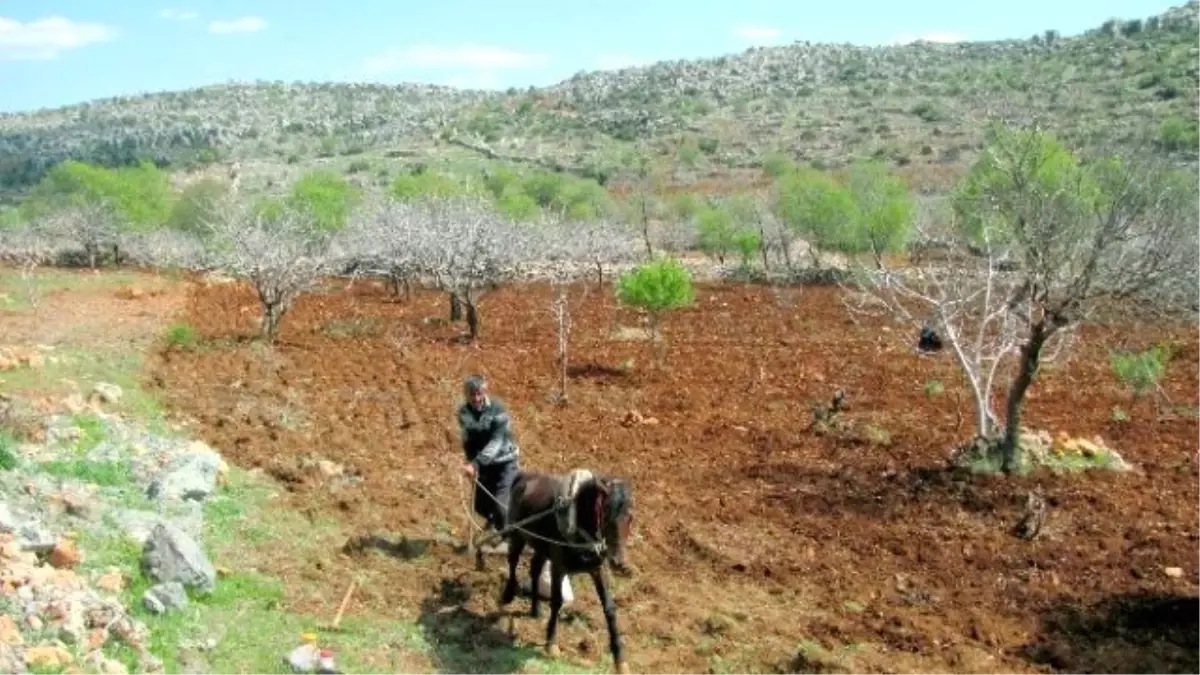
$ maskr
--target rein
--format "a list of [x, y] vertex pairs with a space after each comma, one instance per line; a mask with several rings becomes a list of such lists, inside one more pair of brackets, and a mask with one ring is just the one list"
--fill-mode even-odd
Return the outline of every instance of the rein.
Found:
[[[606, 546], [602, 538], [598, 539], [593, 537], [585, 531], [578, 530], [589, 542], [581, 543], [558, 540], [546, 537], [528, 530], [521, 526], [548, 515], [553, 514], [564, 509], [564, 505], [556, 504], [548, 508], [526, 517], [515, 523], [509, 525], [478, 544], [483, 544], [502, 538], [511, 531], [518, 530], [527, 536], [553, 544], [565, 547], [591, 551], [602, 556], [606, 550]], [[598, 492], [595, 507], [597, 522], [597, 532], [601, 531], [603, 495]], [[495, 504], [500, 505], [499, 500], [485, 487], [479, 482], [478, 478], [472, 478], [472, 482], [492, 500]], [[470, 522], [480, 531], [484, 531], [472, 518]], [[464, 493], [464, 508], [466, 508], [466, 498]]]

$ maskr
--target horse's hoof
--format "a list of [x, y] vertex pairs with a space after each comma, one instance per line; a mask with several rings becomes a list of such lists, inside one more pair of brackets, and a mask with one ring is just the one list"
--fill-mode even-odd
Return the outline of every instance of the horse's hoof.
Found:
[[548, 657], [552, 659], [556, 659], [560, 658], [561, 654], [561, 649], [555, 644], [546, 646], [546, 653]]
[[615, 671], [620, 675], [629, 675], [630, 671], [629, 667], [627, 663], [623, 661], [616, 664]]

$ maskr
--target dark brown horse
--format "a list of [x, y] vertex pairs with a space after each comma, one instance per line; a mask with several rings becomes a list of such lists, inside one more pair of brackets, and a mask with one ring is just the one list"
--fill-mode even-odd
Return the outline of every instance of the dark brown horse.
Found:
[[620, 674], [628, 671], [617, 621], [617, 614], [604, 567], [605, 562], [621, 575], [630, 573], [625, 561], [625, 546], [633, 520], [633, 500], [631, 485], [623, 479], [602, 475], [593, 475], [579, 483], [573, 497], [574, 519], [568, 522], [558, 498], [563, 495], [568, 478], [526, 470], [517, 477], [511, 492], [508, 521], [513, 526], [508, 536], [508, 580], [500, 601], [502, 607], [512, 602], [519, 588], [516, 575], [517, 565], [526, 544], [532, 546], [531, 579], [531, 616], [540, 617], [539, 579], [546, 561], [551, 565], [551, 610], [546, 633], [546, 651], [552, 657], [557, 656], [556, 631], [562, 603], [562, 585], [564, 576], [585, 573], [591, 577], [602, 605], [610, 640], [610, 647], [615, 667]]

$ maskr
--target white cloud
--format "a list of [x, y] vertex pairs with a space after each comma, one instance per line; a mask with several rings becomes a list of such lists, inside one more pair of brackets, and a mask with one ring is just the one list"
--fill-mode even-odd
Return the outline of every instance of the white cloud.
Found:
[[229, 20], [218, 20], [210, 22], [208, 29], [210, 33], [219, 34], [251, 33], [263, 30], [267, 27], [267, 23], [263, 18], [255, 16], [247, 16]]
[[965, 38], [959, 34], [947, 32], [932, 32], [914, 38], [910, 35], [902, 35], [895, 40], [895, 44], [910, 44], [918, 41], [922, 41], [934, 43], [955, 43], [965, 41]]
[[199, 16], [198, 12], [187, 10], [183, 10], [172, 8], [167, 8], [159, 11], [159, 17], [165, 20], [188, 21], [195, 20]]
[[646, 65], [650, 62], [646, 59], [622, 53], [614, 53], [612, 54], [603, 54], [596, 58], [596, 67], [602, 70], [618, 70], [624, 68]]
[[781, 35], [781, 31], [777, 28], [765, 26], [751, 25], [743, 25], [734, 29], [733, 33], [737, 37], [743, 40], [755, 42], [773, 42], [779, 39]]
[[404, 48], [392, 48], [368, 58], [363, 65], [364, 70], [369, 76], [414, 69], [459, 69], [464, 68], [486, 71], [528, 69], [543, 65], [549, 61], [548, 55], [477, 44], [465, 44], [453, 47], [448, 47], [429, 44], [419, 44]]
[[116, 35], [116, 30], [103, 24], [76, 22], [60, 16], [54, 16], [27, 22], [0, 16], [0, 60], [49, 60], [57, 58], [62, 52], [112, 40]]

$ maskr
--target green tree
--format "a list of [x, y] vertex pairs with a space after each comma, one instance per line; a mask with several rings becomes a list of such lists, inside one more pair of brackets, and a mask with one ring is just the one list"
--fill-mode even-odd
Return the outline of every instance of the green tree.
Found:
[[359, 204], [362, 198], [360, 190], [349, 182], [340, 174], [329, 171], [316, 171], [305, 175], [294, 184], [287, 201], [298, 213], [307, 215], [319, 231], [329, 233], [339, 231], [344, 228], [351, 211]]
[[695, 294], [690, 274], [682, 263], [672, 258], [661, 258], [641, 265], [619, 277], [617, 287], [618, 299], [623, 303], [638, 307], [648, 312], [650, 318], [651, 340], [659, 346], [656, 352], [657, 362], [661, 364], [665, 356], [666, 342], [660, 331], [662, 319], [670, 312], [692, 304], [695, 300]]
[[[1016, 374], [1008, 388], [1002, 437], [994, 448], [1004, 472], [1016, 471], [1022, 464], [1019, 433], [1026, 396], [1038, 373], [1047, 343], [1092, 316], [1099, 307], [1129, 299], [1145, 304], [1174, 299], [1169, 291], [1182, 279], [1195, 279], [1197, 260], [1197, 176], [1140, 160], [1113, 156], [1084, 164], [1053, 136], [1042, 132], [996, 126], [989, 131], [987, 147], [953, 198], [963, 235], [991, 258], [1000, 253], [1018, 262], [1007, 294], [997, 300], [998, 307], [1021, 312], [1020, 330], [1011, 342], [1019, 360]], [[987, 418], [981, 414], [984, 435], [991, 431]], [[990, 267], [980, 273], [991, 279]]]
[[835, 237], [834, 247], [850, 254], [871, 253], [878, 265], [882, 265], [882, 255], [903, 250], [909, 239], [916, 211], [916, 203], [907, 185], [898, 177], [892, 174], [884, 163], [877, 161], [868, 161], [854, 164], [850, 171], [849, 188], [854, 204], [853, 222], [844, 235]]
[[227, 185], [212, 179], [202, 179], [185, 187], [176, 198], [165, 224], [172, 229], [197, 236], [206, 236], [211, 232], [210, 223], [217, 215], [217, 209], [229, 191]]
[[717, 260], [720, 264], [724, 264], [726, 256], [735, 246], [735, 240], [737, 233], [731, 214], [727, 209], [719, 205], [703, 207], [696, 216], [696, 224], [700, 249]]
[[806, 167], [788, 172], [781, 176], [776, 183], [777, 200], [776, 207], [780, 219], [787, 229], [808, 241], [813, 265], [820, 266], [819, 249], [824, 248], [840, 249], [852, 238], [851, 229], [855, 225], [856, 213], [854, 197], [848, 188], [837, 183], [830, 174]]

